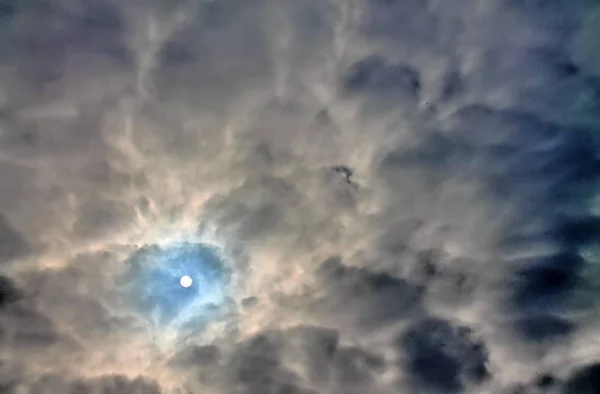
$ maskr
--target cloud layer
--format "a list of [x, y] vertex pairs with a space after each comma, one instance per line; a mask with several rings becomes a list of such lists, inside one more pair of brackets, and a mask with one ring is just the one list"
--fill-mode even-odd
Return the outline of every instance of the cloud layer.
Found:
[[[272, 0], [57, 0], [35, 3], [17, 0], [0, 3], [0, 314], [0, 391], [12, 394], [130, 393], [135, 394], [183, 393], [282, 394], [599, 393], [598, 299], [597, 198], [600, 67], [596, 34], [600, 9], [593, 1], [423, 0], [316, 1]], [[219, 264], [190, 263], [186, 257], [165, 257], [175, 246], [206, 244], [219, 252]], [[184, 295], [176, 277], [192, 272], [199, 287]]]

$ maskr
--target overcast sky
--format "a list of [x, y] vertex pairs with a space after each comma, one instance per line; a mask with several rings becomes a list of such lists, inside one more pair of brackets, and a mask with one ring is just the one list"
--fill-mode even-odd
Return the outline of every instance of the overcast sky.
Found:
[[[591, 394], [600, 393], [600, 251], [595, 244], [600, 232], [595, 184], [600, 173], [600, 2], [583, 0], [0, 0], [0, 393], [15, 394]], [[194, 281], [190, 288], [179, 285], [184, 274]]]

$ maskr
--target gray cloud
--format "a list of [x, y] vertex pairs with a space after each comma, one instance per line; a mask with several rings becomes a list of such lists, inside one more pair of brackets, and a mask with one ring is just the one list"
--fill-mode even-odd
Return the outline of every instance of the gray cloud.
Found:
[[587, 393], [585, 392], [593, 393], [598, 391], [599, 384], [598, 379], [598, 367], [597, 363], [592, 365], [587, 365], [576, 371], [573, 374], [565, 384], [563, 392], [567, 394], [579, 392], [580, 393]]
[[407, 368], [418, 383], [435, 392], [455, 392], [460, 391], [470, 382], [479, 383], [489, 376], [487, 364], [487, 351], [484, 344], [473, 338], [471, 330], [463, 326], [454, 326], [448, 322], [440, 319], [430, 318], [417, 322], [401, 335], [400, 345], [406, 353], [406, 360]]
[[186, 349], [172, 360], [172, 364], [185, 368], [196, 367], [198, 383], [217, 386], [224, 392], [262, 393], [267, 392], [316, 393], [327, 388], [333, 392], [361, 392], [371, 390], [371, 386], [387, 367], [383, 358], [359, 347], [345, 346], [339, 343], [339, 333], [334, 330], [308, 326], [299, 326], [288, 330], [267, 331], [236, 344], [224, 352], [213, 346]]
[[0, 216], [0, 260], [4, 263], [8, 262], [16, 258], [23, 257], [24, 254], [28, 252], [29, 246], [24, 238], [17, 230], [13, 229], [5, 216]]
[[160, 388], [155, 383], [146, 380], [142, 378], [130, 379], [120, 376], [108, 376], [100, 378], [86, 380], [66, 381], [59, 376], [53, 375], [40, 377], [31, 388], [31, 394], [42, 394], [67, 393], [81, 393], [83, 394], [100, 392], [110, 394], [122, 393], [145, 394], [161, 394]]
[[395, 277], [384, 272], [370, 272], [366, 269], [345, 267], [339, 259], [331, 258], [323, 263], [319, 273], [322, 287], [328, 290], [324, 297], [316, 297], [314, 304], [309, 308], [323, 315], [322, 319], [333, 318], [334, 323], [367, 330], [380, 327], [406, 317], [418, 314], [422, 297], [422, 289], [404, 279]]

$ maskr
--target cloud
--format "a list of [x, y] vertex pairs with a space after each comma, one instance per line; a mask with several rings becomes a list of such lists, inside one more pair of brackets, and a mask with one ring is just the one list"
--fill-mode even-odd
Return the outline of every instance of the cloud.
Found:
[[154, 383], [142, 378], [130, 379], [120, 376], [108, 376], [96, 379], [69, 381], [64, 381], [60, 376], [52, 375], [40, 377], [31, 388], [31, 393], [39, 394], [80, 393], [85, 394], [99, 392], [110, 394], [122, 393], [127, 394], [160, 394], [162, 390]]
[[359, 347], [345, 346], [339, 343], [339, 333], [334, 330], [311, 326], [300, 326], [287, 330], [275, 330], [267, 331], [238, 343], [226, 350], [221, 350], [213, 345], [186, 349], [172, 360], [172, 364], [180, 367], [194, 370], [199, 383], [228, 392], [260, 393], [269, 391], [299, 393], [316, 393], [328, 387], [333, 392], [364, 392], [371, 389], [371, 385], [382, 375], [386, 368], [385, 360], [380, 356]]
[[[593, 391], [598, 350], [591, 340], [597, 330], [597, 184], [598, 72], [594, 36], [598, 6], [589, 2], [564, 2], [373, 0], [368, 1], [166, 0], [58, 0], [42, 3], [14, 1], [0, 5], [0, 257], [0, 391], [19, 393], [244, 393], [333, 394], [562, 392]], [[183, 275], [193, 276], [193, 287], [181, 288], [178, 280]]]
[[399, 97], [406, 96], [414, 98], [418, 96], [421, 85], [419, 76], [417, 72], [405, 66], [399, 65], [386, 65], [384, 59], [374, 56], [361, 60], [353, 65], [350, 69], [344, 81], [344, 87], [350, 92], [356, 91], [365, 94], [372, 94], [374, 99], [380, 98], [384, 100], [390, 99], [389, 94], [394, 98], [398, 95]]
[[17, 230], [13, 229], [5, 216], [0, 215], [0, 260], [2, 263], [6, 263], [16, 258], [23, 257], [29, 250], [29, 246], [22, 235]]
[[456, 392], [461, 391], [466, 383], [470, 382], [479, 383], [489, 376], [487, 364], [487, 351], [484, 344], [475, 340], [469, 327], [455, 326], [444, 320], [433, 318], [429, 318], [416, 323], [403, 333], [399, 342], [406, 355], [406, 362], [408, 370], [419, 384], [439, 392]]
[[598, 364], [593, 364], [591, 365], [587, 365], [576, 371], [573, 374], [566, 383], [563, 392], [566, 394], [577, 393], [592, 393], [597, 392], [600, 385], [598, 381]]
[[321, 315], [321, 319], [332, 319], [331, 324], [369, 330], [390, 324], [396, 321], [418, 313], [422, 297], [422, 290], [417, 286], [401, 278], [398, 278], [383, 272], [370, 272], [366, 269], [360, 268], [345, 267], [339, 258], [331, 258], [324, 262], [319, 271], [319, 277], [322, 287], [328, 292], [322, 297], [316, 297], [309, 308]]

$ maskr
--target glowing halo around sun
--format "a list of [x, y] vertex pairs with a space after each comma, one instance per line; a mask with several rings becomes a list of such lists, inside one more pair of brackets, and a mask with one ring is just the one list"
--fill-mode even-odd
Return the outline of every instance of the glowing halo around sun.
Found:
[[155, 328], [164, 332], [167, 328], [176, 332], [183, 333], [188, 330], [199, 332], [207, 325], [220, 319], [231, 311], [229, 299], [233, 294], [233, 266], [221, 248], [202, 242], [183, 241], [166, 244], [151, 244], [140, 247], [126, 259], [127, 272], [121, 279], [126, 289], [128, 302]]

